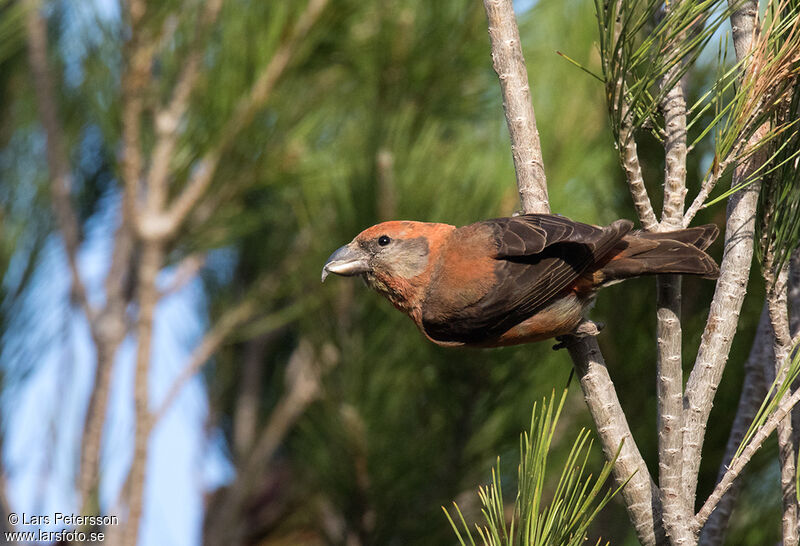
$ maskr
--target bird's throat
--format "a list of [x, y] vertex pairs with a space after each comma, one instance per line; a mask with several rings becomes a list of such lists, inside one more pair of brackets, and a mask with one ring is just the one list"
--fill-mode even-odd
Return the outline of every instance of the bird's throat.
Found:
[[413, 316], [419, 312], [424, 291], [422, 285], [414, 282], [414, 279], [408, 279], [401, 277], [386, 277], [372, 273], [367, 273], [364, 277], [368, 285], [373, 289], [385, 297], [399, 310], [413, 317]]

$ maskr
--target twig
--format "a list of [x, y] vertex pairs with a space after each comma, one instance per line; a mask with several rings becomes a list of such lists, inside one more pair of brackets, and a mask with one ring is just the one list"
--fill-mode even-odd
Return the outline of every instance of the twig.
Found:
[[493, 67], [499, 78], [502, 92], [505, 115], [510, 135], [518, 189], [524, 211], [530, 213], [549, 213], [549, 208], [546, 178], [543, 163], [540, 141], [530, 94], [530, 89], [512, 0], [484, 0], [484, 5], [487, 16], [493, 63]]
[[785, 418], [796, 404], [800, 401], [800, 389], [794, 392], [791, 396], [785, 397], [777, 409], [767, 420], [753, 437], [751, 441], [738, 457], [734, 460], [724, 475], [693, 520], [691, 524], [694, 529], [700, 529], [712, 513], [722, 497], [730, 488], [755, 453], [761, 446], [766, 438], [777, 428], [779, 422]]
[[77, 257], [80, 244], [80, 231], [78, 219], [71, 201], [72, 175], [70, 170], [68, 154], [63, 139], [64, 134], [57, 110], [57, 104], [53, 89], [53, 85], [47, 58], [47, 39], [45, 23], [39, 12], [40, 4], [38, 0], [27, 0], [26, 8], [27, 12], [26, 18], [29, 65], [34, 82], [34, 90], [41, 123], [45, 132], [47, 144], [46, 149], [47, 162], [50, 173], [54, 212], [64, 242], [67, 260], [71, 276], [72, 292], [90, 323], [95, 322], [96, 312], [88, 300], [87, 293], [79, 272]]
[[[767, 289], [767, 307], [773, 334], [773, 344], [775, 358], [773, 362], [764, 361], [765, 372], [770, 372], [769, 380], [774, 378], [779, 383], [783, 381], [788, 370], [791, 336], [789, 327], [787, 295], [788, 263], [776, 276], [774, 260], [774, 250], [768, 242], [764, 261], [763, 274]], [[781, 468], [781, 485], [783, 510], [782, 525], [782, 534], [783, 544], [787, 546], [796, 546], [798, 542], [798, 506], [795, 488], [795, 466], [796, 456], [793, 441], [791, 413], [778, 424], [779, 459]]]
[[252, 338], [245, 344], [238, 389], [239, 393], [236, 399], [233, 420], [233, 450], [236, 458], [242, 460], [254, 444], [259, 420], [259, 411], [261, 403], [264, 357], [271, 342], [276, 336], [271, 332]]
[[625, 172], [628, 185], [632, 198], [634, 207], [637, 213], [642, 229], [649, 231], [655, 229], [658, 224], [644, 181], [641, 167], [638, 155], [637, 144], [633, 135], [628, 103], [623, 100], [622, 111], [623, 116], [619, 133], [620, 145], [620, 162]]
[[[732, 195], [728, 201], [725, 237], [725, 248], [715, 292], [695, 363], [686, 386], [684, 399], [683, 486], [685, 499], [695, 499], [702, 448], [707, 422], [738, 324], [739, 315], [746, 290], [752, 259], [756, 207], [760, 190], [760, 180], [756, 180], [748, 186]], [[734, 172], [732, 185], [736, 185], [760, 167], [764, 160], [763, 154], [757, 153], [738, 166]], [[740, 29], [734, 32], [734, 41], [739, 61], [750, 50], [752, 31], [748, 34]], [[734, 26], [744, 24], [741, 15], [747, 13], [752, 0], [748, 0], [731, 18]], [[751, 137], [750, 142], [756, 142], [762, 138], [767, 127], [760, 127]], [[753, 30], [755, 23], [753, 19], [749, 28]], [[748, 40], [743, 48], [742, 40]]]
[[605, 455], [608, 460], [612, 459], [622, 442], [622, 447], [613, 470], [616, 482], [620, 484], [630, 479], [621, 494], [640, 543], [644, 545], [663, 544], [666, 540], [662, 519], [661, 496], [658, 488], [652, 479], [631, 433], [595, 337], [583, 337], [566, 344], [578, 375], [587, 405], [595, 425]]
[[[745, 436], [766, 394], [766, 386], [763, 371], [763, 362], [773, 362], [772, 333], [767, 308], [765, 304], [748, 358], [744, 365], [745, 375], [735, 418], [726, 445], [724, 457], [718, 473], [718, 482], [722, 479], [730, 464], [732, 459]], [[730, 517], [738, 496], [741, 482], [737, 480], [721, 498], [702, 529], [699, 544], [706, 546], [722, 546]]]
[[184, 258], [175, 266], [173, 278], [170, 283], [162, 292], [162, 298], [179, 291], [189, 283], [200, 271], [206, 263], [206, 254], [202, 252], [198, 252], [189, 255]]
[[258, 310], [258, 302], [253, 298], [248, 298], [229, 310], [221, 317], [216, 325], [206, 334], [190, 356], [188, 362], [170, 387], [162, 402], [152, 416], [153, 422], [157, 423], [166, 413], [185, 385], [200, 369], [217, 350], [231, 332], [251, 317]]
[[167, 177], [170, 171], [170, 163], [178, 138], [179, 123], [188, 108], [189, 99], [197, 81], [206, 35], [216, 19], [223, 4], [223, 0], [209, 0], [205, 5], [189, 54], [173, 91], [173, 95], [168, 107], [159, 111], [156, 115], [156, 127], [157, 141], [152, 156], [152, 162], [148, 177], [148, 185], [151, 191], [164, 191]]
[[258, 111], [268, 99], [273, 88], [288, 65], [303, 37], [308, 33], [327, 5], [328, 0], [309, 0], [308, 4], [298, 20], [288, 39], [281, 45], [259, 75], [248, 93], [238, 103], [231, 117], [222, 129], [220, 140], [198, 163], [198, 167], [183, 190], [171, 206], [163, 223], [157, 224], [157, 230], [148, 236], [161, 237], [160, 230], [174, 230], [178, 228], [192, 209], [206, 192], [211, 183], [219, 161], [238, 133], [248, 125]]
[[[704, 208], [706, 200], [722, 175], [729, 165], [728, 161], [724, 160], [720, 165], [716, 166], [714, 170], [703, 183], [700, 190], [688, 208], [683, 218], [683, 227], [688, 227], [693, 219], [699, 211]], [[736, 157], [737, 152], [733, 151], [728, 157]]]
[[258, 440], [241, 466], [235, 480], [223, 494], [216, 504], [215, 518], [211, 527], [204, 538], [204, 542], [210, 545], [238, 543], [240, 538], [233, 523], [256, 483], [260, 483], [265, 469], [288, 432], [305, 410], [319, 396], [323, 374], [338, 363], [338, 354], [329, 346], [325, 346], [321, 358], [317, 358], [310, 343], [302, 339], [289, 360], [286, 372], [286, 391], [272, 411], [268, 421], [262, 430]]
[[[619, 146], [620, 162], [625, 172], [629, 189], [637, 215], [644, 230], [649, 231], [657, 228], [658, 224], [644, 181], [633, 128], [633, 113], [628, 102], [625, 97], [625, 81], [621, 72], [615, 83], [613, 106], [615, 110], [619, 107], [620, 125], [618, 138]], [[622, 0], [616, 0], [615, 12], [617, 16], [615, 23], [614, 34], [615, 42], [619, 40], [622, 28], [621, 14], [623, 7]], [[617, 48], [618, 56], [623, 54], [621, 48]]]
[[[665, 163], [664, 196], [662, 214], [662, 228], [669, 226], [675, 229], [680, 227], [683, 216], [686, 192], [687, 131], [686, 106], [681, 81], [674, 81], [672, 88], [667, 91], [661, 105], [664, 114], [665, 130]], [[677, 73], [680, 69], [680, 64], [676, 64], [672, 69], [668, 71], [662, 80], [662, 85], [674, 80]], [[671, 9], [675, 2], [670, 2], [667, 9]]]

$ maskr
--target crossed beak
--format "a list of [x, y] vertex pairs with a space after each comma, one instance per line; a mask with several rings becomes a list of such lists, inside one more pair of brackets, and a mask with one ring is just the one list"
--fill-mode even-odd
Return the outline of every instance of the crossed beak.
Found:
[[321, 279], [323, 283], [327, 276], [331, 273], [343, 276], [354, 276], [369, 271], [368, 255], [361, 248], [350, 246], [354, 244], [353, 243], [343, 246], [336, 250], [329, 258], [323, 268]]

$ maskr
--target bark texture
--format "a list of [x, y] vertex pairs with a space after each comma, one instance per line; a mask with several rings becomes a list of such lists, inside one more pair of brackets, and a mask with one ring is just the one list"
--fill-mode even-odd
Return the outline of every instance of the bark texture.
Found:
[[511, 0], [484, 0], [484, 5], [487, 16], [493, 63], [493, 67], [499, 78], [502, 92], [504, 109], [511, 140], [511, 145], [519, 193], [524, 212], [546, 213], [550, 211], [541, 147], [534, 111], [531, 101], [530, 88], [518, 30]]

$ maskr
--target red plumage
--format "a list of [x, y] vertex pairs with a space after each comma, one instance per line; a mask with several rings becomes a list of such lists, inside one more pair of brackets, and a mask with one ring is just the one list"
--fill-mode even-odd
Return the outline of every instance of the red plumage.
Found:
[[580, 323], [598, 288], [630, 277], [658, 274], [687, 274], [716, 279], [719, 271], [713, 259], [704, 252], [718, 234], [717, 226], [709, 225], [662, 233], [631, 232], [632, 222], [619, 220], [605, 227], [582, 224], [557, 215], [530, 214], [483, 221], [459, 228], [445, 224], [398, 221], [381, 223], [362, 232], [349, 244], [337, 250], [326, 263], [322, 274], [362, 275], [368, 284], [410, 317], [426, 337], [438, 344], [489, 347], [532, 342], [571, 333]]

